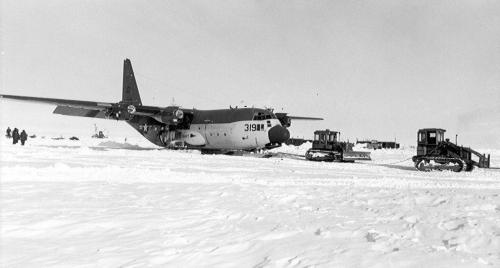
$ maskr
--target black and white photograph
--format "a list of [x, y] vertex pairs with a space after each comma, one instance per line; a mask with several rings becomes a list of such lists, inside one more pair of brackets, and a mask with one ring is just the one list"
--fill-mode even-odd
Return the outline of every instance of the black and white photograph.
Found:
[[0, 137], [0, 267], [467, 267], [500, 267], [500, 1], [488, 0], [155, 0], [0, 0], [0, 129], [5, 132]]

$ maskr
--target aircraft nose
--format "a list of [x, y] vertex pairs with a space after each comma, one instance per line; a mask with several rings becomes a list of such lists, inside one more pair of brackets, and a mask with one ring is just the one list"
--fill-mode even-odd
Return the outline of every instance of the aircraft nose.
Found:
[[287, 129], [280, 125], [276, 125], [270, 129], [268, 133], [270, 142], [273, 143], [281, 143], [286, 141], [289, 139], [290, 135], [289, 131]]

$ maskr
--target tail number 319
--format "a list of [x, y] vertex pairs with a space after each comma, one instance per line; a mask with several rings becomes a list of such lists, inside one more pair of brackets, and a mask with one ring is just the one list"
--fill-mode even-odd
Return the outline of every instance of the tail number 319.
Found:
[[264, 131], [264, 124], [245, 124], [244, 127], [244, 131]]

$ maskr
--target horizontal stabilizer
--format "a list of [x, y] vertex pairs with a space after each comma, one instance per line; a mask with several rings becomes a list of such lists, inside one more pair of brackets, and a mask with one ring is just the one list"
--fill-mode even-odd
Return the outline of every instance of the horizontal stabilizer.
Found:
[[105, 118], [105, 112], [103, 111], [94, 109], [78, 108], [66, 106], [57, 106], [55, 110], [52, 112], [55, 114], [67, 115], [72, 116], [89, 117], [96, 118]]

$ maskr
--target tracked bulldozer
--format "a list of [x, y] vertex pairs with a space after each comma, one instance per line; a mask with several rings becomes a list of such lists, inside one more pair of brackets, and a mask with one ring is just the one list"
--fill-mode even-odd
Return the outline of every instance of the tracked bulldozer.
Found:
[[312, 161], [324, 161], [331, 162], [335, 161], [340, 162], [353, 162], [356, 160], [371, 160], [370, 152], [357, 152], [352, 150], [353, 144], [346, 142], [340, 142], [339, 139], [340, 132], [335, 131], [331, 131], [328, 129], [324, 130], [318, 130], [314, 132], [314, 139], [312, 144], [312, 148], [307, 151], [305, 155], [306, 159]]
[[451, 170], [455, 172], [466, 171], [472, 171], [475, 166], [481, 168], [490, 168], [490, 155], [482, 154], [468, 147], [460, 146], [455, 143], [450, 142], [449, 139], [444, 139], [444, 129], [436, 128], [426, 128], [418, 130], [417, 139], [417, 155], [413, 156], [412, 159], [417, 170], [423, 171], [442, 170]]

